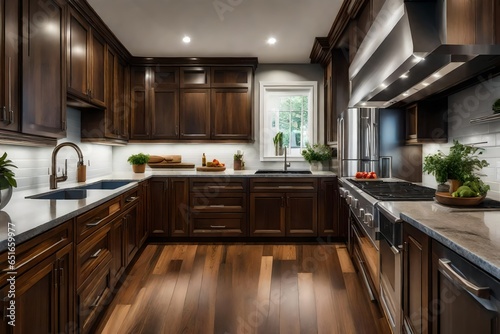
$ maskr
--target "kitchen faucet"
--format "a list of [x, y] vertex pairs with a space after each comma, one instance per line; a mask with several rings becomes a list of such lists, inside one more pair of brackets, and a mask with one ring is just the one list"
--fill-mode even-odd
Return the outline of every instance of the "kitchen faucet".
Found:
[[290, 162], [287, 162], [287, 148], [285, 145], [284, 150], [284, 171], [286, 172], [288, 167], [292, 166], [291, 165]]
[[63, 182], [67, 180], [67, 158], [65, 161], [65, 168], [63, 171], [63, 175], [58, 177], [56, 169], [56, 157], [59, 150], [63, 147], [68, 146], [73, 147], [76, 151], [78, 155], [79, 160], [76, 167], [83, 166], [84, 162], [83, 159], [83, 155], [81, 150], [76, 144], [69, 142], [65, 142], [60, 144], [55, 147], [52, 153], [52, 160], [50, 180], [50, 189], [57, 189], [57, 182]]

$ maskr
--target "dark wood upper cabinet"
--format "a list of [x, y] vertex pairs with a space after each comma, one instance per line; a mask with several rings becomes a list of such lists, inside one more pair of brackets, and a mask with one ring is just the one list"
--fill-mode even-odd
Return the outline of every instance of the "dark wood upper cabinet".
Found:
[[180, 107], [182, 111], [180, 118], [180, 139], [210, 139], [210, 89], [180, 89]]
[[176, 68], [167, 68], [155, 68], [152, 70], [151, 85], [151, 99], [149, 111], [151, 116], [151, 139], [177, 139], [179, 135], [179, 70]]
[[180, 88], [210, 88], [210, 67], [180, 67]]
[[20, 11], [19, 0], [2, 0], [0, 3], [0, 16], [3, 23], [0, 27], [0, 123], [0, 129], [7, 130], [18, 131], [20, 123], [20, 83], [19, 60], [19, 27]]
[[252, 79], [253, 67], [211, 67], [211, 87], [252, 87]]
[[[66, 136], [66, 39], [66, 2], [59, 0], [49, 0], [42, 2], [35, 0], [23, 0], [22, 13], [23, 30], [22, 51], [22, 90], [23, 94], [22, 101], [22, 132], [24, 133], [55, 138], [61, 138]], [[40, 16], [39, 13], [45, 13], [48, 7], [52, 14]], [[50, 27], [50, 29], [40, 29], [40, 27]]]
[[74, 10], [70, 9], [68, 19], [68, 67], [67, 90], [70, 97], [90, 104], [100, 108], [105, 108], [105, 81], [106, 43], [102, 37], [91, 27], [89, 23], [79, 16]]
[[132, 67], [130, 74], [131, 78], [130, 115], [130, 138], [133, 139], [143, 140], [149, 138], [150, 131], [149, 133], [150, 116], [148, 112], [148, 106], [146, 82], [146, 76], [147, 68], [143, 67]]
[[447, 122], [448, 118], [448, 107], [447, 98], [441, 98], [443, 99], [428, 101], [422, 101], [411, 105], [406, 108], [406, 144], [442, 143], [446, 143], [448, 139], [448, 126]]
[[252, 139], [252, 113], [251, 92], [249, 88], [212, 88], [211, 91], [211, 125], [212, 131], [211, 135], [212, 139]]

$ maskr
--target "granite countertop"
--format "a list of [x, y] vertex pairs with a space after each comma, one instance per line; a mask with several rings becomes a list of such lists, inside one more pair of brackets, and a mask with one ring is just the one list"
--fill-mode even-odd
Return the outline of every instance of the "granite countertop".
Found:
[[16, 244], [20, 244], [68, 220], [94, 208], [120, 195], [137, 186], [138, 182], [155, 176], [176, 177], [204, 177], [223, 176], [246, 177], [326, 177], [336, 176], [333, 172], [319, 171], [312, 174], [255, 174], [255, 170], [249, 170], [235, 171], [231, 169], [221, 172], [198, 172], [193, 169], [172, 169], [170, 170], [154, 170], [139, 174], [131, 172], [117, 172], [81, 183], [60, 182], [58, 186], [59, 189], [70, 188], [92, 183], [102, 180], [129, 180], [132, 182], [114, 190], [87, 190], [87, 198], [78, 200], [54, 200], [28, 199], [24, 197], [53, 191], [47, 186], [19, 191], [15, 189], [12, 198], [5, 208], [0, 212], [0, 252], [5, 251], [7, 247], [7, 236], [8, 228], [14, 228]]
[[493, 276], [500, 280], [500, 211], [456, 211], [435, 202], [379, 202], [378, 205], [395, 216], [400, 217], [405, 221], [451, 249]]

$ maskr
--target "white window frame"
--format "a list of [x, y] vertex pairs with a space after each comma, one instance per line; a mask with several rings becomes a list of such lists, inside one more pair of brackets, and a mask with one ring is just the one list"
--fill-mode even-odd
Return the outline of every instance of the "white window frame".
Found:
[[[268, 94], [278, 92], [290, 93], [294, 91], [308, 91], [310, 108], [309, 112], [310, 116], [309, 123], [309, 129], [311, 132], [309, 135], [309, 141], [311, 145], [317, 143], [318, 131], [317, 121], [318, 117], [317, 92], [317, 81], [300, 81], [278, 82], [271, 82], [261, 81], [260, 84], [260, 161], [281, 161], [285, 158], [282, 156], [265, 156], [265, 146], [266, 142], [272, 141], [273, 134], [271, 133], [271, 129], [266, 124], [266, 116], [265, 112], [267, 106]], [[287, 160], [292, 161], [304, 161], [303, 156], [289, 156]]]

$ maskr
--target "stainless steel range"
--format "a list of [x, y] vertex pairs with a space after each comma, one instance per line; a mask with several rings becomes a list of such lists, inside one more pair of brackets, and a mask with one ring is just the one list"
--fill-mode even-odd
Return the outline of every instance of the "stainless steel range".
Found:
[[401, 226], [399, 217], [394, 217], [386, 212], [379, 212], [377, 203], [384, 201], [432, 201], [436, 190], [410, 183], [391, 180], [367, 180], [367, 181], [344, 178], [340, 181], [340, 195], [346, 200], [350, 207], [348, 243], [348, 248], [354, 263], [357, 268], [366, 287], [371, 300], [380, 302], [394, 334], [400, 333], [402, 317], [401, 304], [402, 260], [400, 251], [401, 241]]

